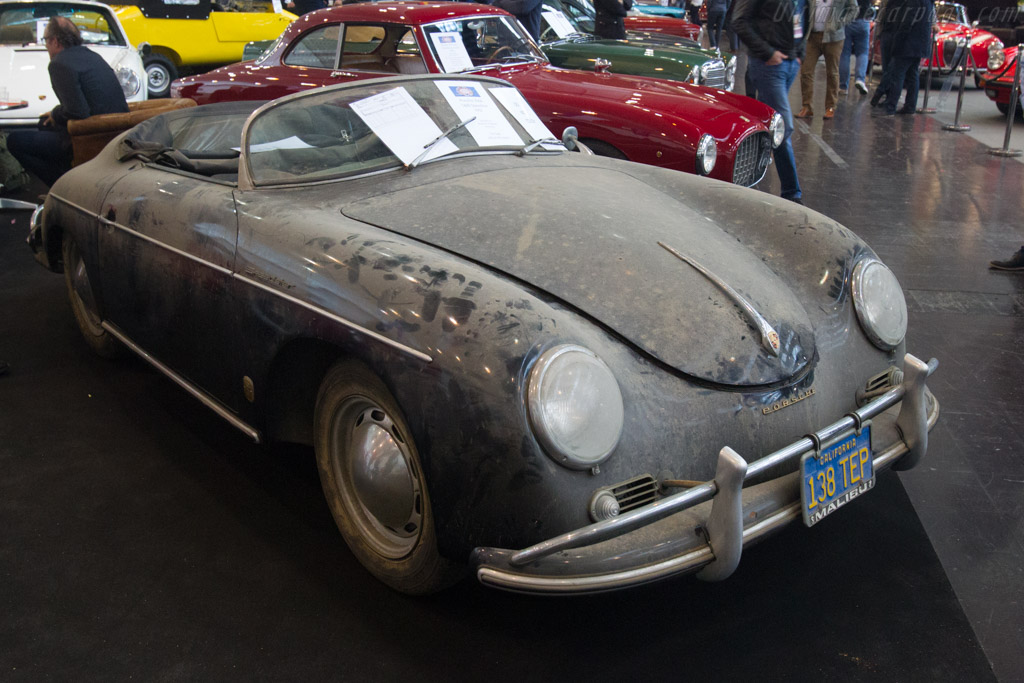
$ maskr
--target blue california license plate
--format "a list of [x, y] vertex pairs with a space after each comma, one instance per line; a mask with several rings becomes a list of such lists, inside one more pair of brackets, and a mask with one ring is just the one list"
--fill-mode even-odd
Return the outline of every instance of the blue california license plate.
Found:
[[801, 493], [803, 518], [806, 525], [811, 526], [857, 497], [872, 489], [875, 482], [871, 446], [871, 425], [864, 425], [859, 434], [851, 432], [826, 445], [820, 452], [809, 452], [801, 458]]

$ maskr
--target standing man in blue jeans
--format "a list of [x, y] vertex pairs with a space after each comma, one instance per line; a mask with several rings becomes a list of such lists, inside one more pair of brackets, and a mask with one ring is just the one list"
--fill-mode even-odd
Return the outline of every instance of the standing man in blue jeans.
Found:
[[850, 78], [850, 61], [852, 55], [856, 59], [855, 87], [863, 94], [867, 94], [868, 90], [866, 83], [870, 30], [870, 23], [869, 18], [873, 13], [872, 0], [858, 0], [858, 13], [855, 19], [845, 27], [845, 41], [839, 64], [839, 82], [840, 94], [847, 92]]
[[782, 197], [801, 204], [802, 193], [797, 174], [791, 139], [793, 128], [793, 117], [789, 102], [789, 90], [798, 74], [805, 47], [805, 29], [808, 23], [806, 0], [734, 0], [736, 4], [733, 11], [732, 26], [749, 51], [748, 74], [756, 86], [757, 98], [777, 111], [783, 118], [785, 125], [785, 136], [782, 144], [773, 151], [776, 168], [780, 179]]

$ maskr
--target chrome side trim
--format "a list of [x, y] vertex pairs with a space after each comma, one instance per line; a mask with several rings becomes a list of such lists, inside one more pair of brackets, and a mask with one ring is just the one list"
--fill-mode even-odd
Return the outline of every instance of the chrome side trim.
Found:
[[75, 203], [67, 199], [55, 194], [51, 191], [48, 196], [82, 213], [94, 218], [99, 218], [98, 214]]
[[221, 417], [258, 443], [262, 442], [260, 432], [240, 419], [218, 401], [196, 386], [172, 370], [136, 344], [115, 326], [107, 321], [102, 321], [101, 326], [131, 350], [185, 390]]
[[719, 288], [736, 303], [746, 314], [749, 320], [760, 333], [762, 345], [775, 356], [779, 356], [780, 344], [778, 333], [754, 307], [754, 306], [725, 281], [714, 274], [701, 264], [691, 258], [684, 255], [675, 249], [662, 242], [657, 243], [671, 254], [691, 266]]
[[231, 275], [232, 271], [228, 268], [207, 261], [187, 252], [167, 244], [123, 225], [100, 216], [96, 216], [102, 225], [115, 228], [133, 236], [177, 255], [214, 270], [224, 275]]
[[428, 363], [432, 362], [432, 357], [420, 351], [386, 337], [335, 314], [254, 280], [243, 276], [223, 267], [200, 258], [98, 215], [91, 211], [60, 197], [53, 195], [57, 199], [71, 207], [99, 220], [102, 224], [125, 232], [144, 241], [227, 275], [241, 282], [263, 290], [370, 337], [385, 344]]
[[235, 279], [273, 294], [290, 302], [336, 322], [403, 352], [413, 356], [428, 363], [432, 362], [432, 357], [426, 354], [358, 325], [342, 317], [256, 281], [237, 274], [232, 275]]
[[[642, 508], [562, 534], [514, 553], [508, 562], [514, 566], [522, 566], [559, 551], [591, 545], [623, 534], [715, 497], [718, 488], [715, 481], [710, 481], [665, 498]], [[923, 378], [915, 384], [906, 381], [836, 422], [752, 463], [747, 467], [745, 479], [749, 480], [766, 470], [789, 462], [815, 447], [883, 412], [900, 401], [909, 392], [910, 404], [925, 402], [926, 387]], [[926, 364], [907, 353], [904, 366], [924, 366], [927, 376], [939, 365], [935, 359]], [[922, 420], [905, 418], [913, 430], [927, 432], [927, 420]], [[921, 442], [920, 437], [904, 432], [905, 448], [909, 449], [912, 444]], [[735, 539], [721, 542], [735, 545]], [[900, 411], [914, 410], [904, 405]]]

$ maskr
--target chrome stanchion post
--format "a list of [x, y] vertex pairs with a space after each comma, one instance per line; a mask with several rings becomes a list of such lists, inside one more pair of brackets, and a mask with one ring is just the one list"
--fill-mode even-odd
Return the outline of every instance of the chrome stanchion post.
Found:
[[937, 52], [935, 41], [935, 27], [933, 23], [931, 28], [930, 37], [932, 49], [927, 68], [924, 99], [921, 107], [916, 110], [917, 114], [926, 113], [935, 113], [937, 110], [928, 106], [929, 99], [932, 81], [932, 74]]
[[1022, 154], [1021, 150], [1013, 150], [1009, 149], [1009, 145], [1012, 128], [1016, 115], [1016, 108], [1020, 94], [1021, 72], [1021, 62], [1024, 55], [1024, 45], [1018, 45], [1017, 59], [1014, 74], [1010, 100], [1007, 115], [1007, 121], [1004, 142], [1002, 148], [988, 150], [989, 154], [1006, 157], [1016, 157]]
[[967, 68], [971, 60], [971, 43], [973, 36], [973, 31], [969, 31], [968, 34], [965, 52], [960, 68], [961, 71], [957, 104], [955, 115], [953, 123], [943, 126], [944, 130], [958, 132], [965, 132], [970, 130], [972, 126], [965, 124], [960, 124], [960, 119], [962, 104], [965, 88]]

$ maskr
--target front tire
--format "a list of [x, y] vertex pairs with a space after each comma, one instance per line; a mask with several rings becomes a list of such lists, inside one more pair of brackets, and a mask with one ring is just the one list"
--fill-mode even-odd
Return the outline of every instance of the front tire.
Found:
[[459, 574], [455, 565], [439, 556], [429, 495], [417, 450], [400, 409], [382, 382], [363, 365], [353, 362], [339, 362], [328, 371], [319, 389], [314, 416], [316, 457], [323, 490], [336, 524], [349, 547], [363, 566], [381, 581], [403, 593], [418, 595], [436, 592], [457, 580]]
[[99, 356], [113, 360], [123, 355], [124, 349], [120, 342], [102, 327], [86, 265], [72, 236], [65, 230], [62, 240], [62, 252], [65, 281], [69, 302], [80, 331], [88, 344]]
[[171, 83], [177, 76], [177, 69], [171, 60], [161, 54], [150, 54], [145, 60], [145, 67], [148, 91], [148, 96], [152, 99], [165, 97], [169, 95]]

